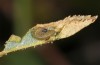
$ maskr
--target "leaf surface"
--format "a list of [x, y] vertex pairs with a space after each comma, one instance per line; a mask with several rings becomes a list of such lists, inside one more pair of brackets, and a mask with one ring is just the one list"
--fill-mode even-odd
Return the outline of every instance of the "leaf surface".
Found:
[[88, 15], [85, 16], [81, 15], [83, 16], [77, 15], [79, 16], [73, 15], [75, 16], [69, 16], [62, 20], [61, 20], [54, 22], [43, 24], [38, 24], [32, 28], [30, 29], [29, 30], [23, 38], [19, 38], [21, 37], [15, 35], [11, 35], [11, 36], [8, 41], [6, 41], [5, 47], [3, 51], [0, 52], [0, 56], [6, 55], [8, 53], [19, 50], [24, 49], [31, 47], [36, 47], [37, 45], [41, 45], [47, 43], [53, 42], [53, 41], [69, 37], [73, 35], [82, 29], [86, 27], [92, 23], [96, 20], [98, 16], [94, 16]]

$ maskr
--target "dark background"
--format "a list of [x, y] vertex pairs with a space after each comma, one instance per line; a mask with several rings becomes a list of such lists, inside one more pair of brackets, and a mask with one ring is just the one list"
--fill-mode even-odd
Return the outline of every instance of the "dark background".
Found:
[[[85, 28], [76, 34], [68, 38], [56, 41], [52, 44], [46, 44], [42, 46], [38, 46], [38, 47], [34, 49], [35, 48], [26, 49], [28, 50], [23, 50], [16, 52], [8, 54], [8, 55], [1, 58], [0, 59], [0, 65], [100, 65], [100, 19], [98, 16], [98, 18], [96, 21], [96, 22]], [[62, 19], [67, 16], [72, 15], [96, 15], [100, 16], [100, 1], [98, 0], [32, 0], [30, 4], [33, 4], [31, 5], [32, 11], [32, 25], [30, 24], [31, 25], [30, 28], [34, 25], [38, 23], [44, 23], [52, 21], [56, 21]], [[1, 51], [4, 47], [5, 41], [9, 38], [11, 34], [16, 33], [15, 31], [14, 33], [14, 19], [13, 12], [14, 14], [14, 9], [13, 4], [14, 6], [14, 0], [0, 0], [0, 49]], [[20, 3], [22, 3], [25, 1], [23, 0], [24, 1]], [[24, 33], [26, 33], [25, 31]], [[20, 35], [19, 33], [18, 35]], [[25, 22], [24, 23], [25, 25]]]

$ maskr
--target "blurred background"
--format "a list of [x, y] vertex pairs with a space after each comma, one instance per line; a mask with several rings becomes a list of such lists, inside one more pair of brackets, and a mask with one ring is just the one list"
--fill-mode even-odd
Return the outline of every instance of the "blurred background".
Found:
[[[29, 29], [38, 23], [45, 23], [59, 20], [65, 18], [66, 16], [73, 15], [86, 15], [90, 14], [92, 15], [96, 15], [100, 16], [100, 0], [0, 0], [0, 51], [3, 50], [5, 42], [10, 36], [12, 34], [18, 35], [22, 37], [28, 30]], [[6, 56], [0, 58], [0, 65], [100, 65], [100, 19], [99, 17], [96, 21], [96, 22], [85, 28], [73, 36], [72, 36], [68, 38], [56, 41], [52, 44], [47, 44], [40, 46], [36, 47], [35, 49], [33, 48], [29, 48], [25, 50], [21, 50], [13, 53], [11, 53]]]

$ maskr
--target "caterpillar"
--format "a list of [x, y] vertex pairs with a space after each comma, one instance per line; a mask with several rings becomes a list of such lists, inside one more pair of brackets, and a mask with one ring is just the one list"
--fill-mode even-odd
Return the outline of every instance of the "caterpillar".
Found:
[[52, 36], [56, 34], [55, 30], [53, 28], [49, 28], [39, 27], [37, 28], [32, 30], [31, 35], [32, 33], [32, 36], [36, 38], [42, 40], [51, 38], [49, 37]]

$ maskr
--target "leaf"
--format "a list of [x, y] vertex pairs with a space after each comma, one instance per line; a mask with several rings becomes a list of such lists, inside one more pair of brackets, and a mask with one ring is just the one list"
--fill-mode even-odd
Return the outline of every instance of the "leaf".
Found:
[[70, 17], [72, 16], [69, 16], [62, 20], [56, 21], [58, 22], [54, 22], [43, 24], [38, 24], [32, 28], [30, 29], [29, 30], [26, 34], [22, 39], [18, 36], [14, 35], [11, 35], [11, 36], [8, 41], [6, 41], [5, 47], [3, 51], [0, 52], [0, 56], [6, 55], [8, 53], [19, 50], [24, 49], [31, 47], [36, 47], [37, 45], [41, 45], [47, 43], [53, 42], [53, 41], [69, 37], [73, 35], [85, 27], [89, 25], [94, 22], [97, 18], [99, 16], [95, 16], [87, 15], [85, 16], [81, 15], [83, 16], [77, 15], [79, 16], [73, 15], [75, 16]]

